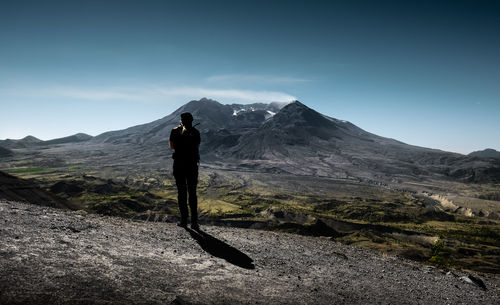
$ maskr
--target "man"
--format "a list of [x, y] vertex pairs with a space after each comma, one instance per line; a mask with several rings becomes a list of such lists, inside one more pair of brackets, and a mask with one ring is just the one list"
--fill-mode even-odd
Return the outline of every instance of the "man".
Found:
[[187, 198], [189, 193], [189, 206], [191, 213], [191, 228], [194, 230], [199, 230], [197, 208], [197, 199], [196, 190], [198, 178], [199, 149], [200, 139], [200, 134], [198, 130], [192, 126], [193, 116], [187, 112], [181, 114], [181, 124], [172, 130], [170, 136], [170, 148], [174, 150], [173, 157], [174, 161], [173, 166], [173, 174], [176, 182], [178, 193], [178, 201], [181, 217], [181, 221], [177, 224], [182, 227], [186, 228], [188, 216]]

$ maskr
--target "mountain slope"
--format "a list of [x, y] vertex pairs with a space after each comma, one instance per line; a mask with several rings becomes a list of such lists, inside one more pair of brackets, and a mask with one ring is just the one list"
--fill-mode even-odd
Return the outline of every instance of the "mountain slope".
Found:
[[234, 129], [254, 127], [258, 127], [269, 114], [267, 111], [278, 111], [283, 105], [278, 103], [264, 104], [238, 105], [240, 104], [224, 105], [212, 100], [204, 98], [198, 101], [191, 101], [178, 109], [171, 114], [160, 119], [149, 123], [135, 126], [122, 130], [103, 133], [95, 137], [91, 142], [98, 143], [109, 143], [118, 144], [129, 143], [145, 145], [165, 145], [168, 141], [171, 129], [179, 124], [180, 120], [180, 114], [186, 112], [191, 112], [195, 119], [193, 124], [199, 124], [197, 127], [204, 136], [203, 146], [212, 141], [214, 133], [226, 129]]
[[0, 146], [0, 158], [4, 157], [8, 157], [13, 155], [13, 152], [10, 150], [6, 148]]
[[44, 141], [30, 135], [27, 136], [21, 139], [12, 139], [0, 140], [0, 145], [6, 148], [23, 148], [38, 144]]
[[77, 134], [70, 136], [44, 141], [39, 145], [43, 145], [62, 144], [69, 143], [73, 143], [84, 142], [89, 140], [93, 138], [93, 137], [87, 134], [83, 133], [77, 133]]
[[55, 195], [38, 187], [35, 183], [21, 179], [0, 171], [0, 199], [29, 202], [29, 203], [49, 206], [53, 207], [77, 210], [78, 206], [58, 197]]
[[479, 276], [456, 271], [446, 273], [434, 268], [388, 255], [381, 255], [371, 251], [341, 244], [326, 238], [314, 238], [282, 233], [223, 227], [203, 226], [201, 234], [180, 228], [171, 223], [130, 221], [126, 219], [100, 216], [13, 202], [0, 201], [0, 219], [5, 219], [0, 236], [0, 252], [5, 259], [0, 260], [2, 291], [0, 298], [1, 304], [411, 304], [498, 304], [499, 279], [482, 278], [486, 291], [471, 282]]
[[458, 154], [409, 145], [395, 140], [378, 136], [365, 131], [350, 123], [325, 116], [296, 101], [286, 106], [274, 116], [262, 123], [259, 127], [247, 132], [226, 132], [223, 136], [228, 139], [235, 136], [238, 140], [233, 140], [232, 145], [218, 146], [211, 142], [205, 150], [206, 155], [214, 155], [220, 159], [234, 161], [245, 160], [243, 165], [250, 168], [313, 175], [321, 175], [343, 177], [364, 177], [369, 178], [375, 175], [391, 176], [402, 175], [409, 177], [431, 177], [437, 175], [473, 181], [500, 181], [500, 162], [496, 163], [475, 160]]
[[472, 152], [467, 156], [474, 157], [487, 158], [491, 158], [500, 159], [500, 152], [493, 149], [484, 149], [486, 150]]

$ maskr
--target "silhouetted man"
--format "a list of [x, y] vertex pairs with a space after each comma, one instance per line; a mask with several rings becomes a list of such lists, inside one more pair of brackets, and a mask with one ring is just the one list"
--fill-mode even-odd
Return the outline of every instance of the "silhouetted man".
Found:
[[174, 150], [173, 157], [174, 161], [173, 166], [173, 174], [176, 181], [178, 192], [178, 201], [181, 217], [181, 221], [177, 224], [182, 227], [187, 227], [188, 214], [187, 199], [189, 193], [189, 205], [191, 213], [191, 228], [195, 230], [199, 230], [197, 208], [197, 199], [196, 190], [198, 178], [199, 149], [200, 139], [200, 134], [198, 130], [192, 126], [193, 118], [191, 113], [181, 113], [181, 125], [172, 129], [170, 136], [170, 148]]

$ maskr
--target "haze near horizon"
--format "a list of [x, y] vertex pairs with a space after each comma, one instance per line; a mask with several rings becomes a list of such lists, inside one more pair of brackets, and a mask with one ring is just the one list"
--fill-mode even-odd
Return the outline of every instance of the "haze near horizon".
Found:
[[336, 1], [310, 3], [295, 1], [254, 2], [194, 1], [183, 2], [161, 1], [88, 1], [84, 3], [63, 1], [3, 1], [0, 5], [0, 38], [4, 43], [0, 51], [0, 139], [19, 138], [30, 135], [46, 140], [82, 132], [94, 135], [152, 121], [167, 115], [190, 100], [206, 97], [226, 104], [299, 100], [308, 106], [326, 115], [351, 122], [367, 131], [415, 145], [463, 153], [490, 148], [500, 150], [499, 94], [500, 72], [500, 4], [495, 1], [420, 1], [416, 3], [389, 1], [352, 3]]

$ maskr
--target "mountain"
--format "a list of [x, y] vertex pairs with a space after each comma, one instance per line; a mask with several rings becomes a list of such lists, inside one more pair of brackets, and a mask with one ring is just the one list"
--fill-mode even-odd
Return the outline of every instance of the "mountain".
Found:
[[83, 133], [77, 133], [77, 134], [70, 136], [54, 139], [41, 142], [40, 145], [65, 144], [63, 143], [75, 143], [87, 141], [93, 138], [93, 137], [87, 134]]
[[20, 142], [26, 143], [30, 144], [28, 143], [39, 143], [43, 141], [33, 136], [29, 135], [27, 136], [20, 140]]
[[5, 148], [23, 148], [38, 144], [39, 143], [43, 142], [43, 141], [37, 138], [30, 135], [27, 136], [21, 139], [12, 139], [0, 140], [0, 145], [4, 147]]
[[237, 140], [218, 147], [211, 143], [204, 153], [210, 152], [225, 160], [243, 160], [242, 165], [250, 168], [309, 175], [364, 178], [401, 176], [417, 178], [427, 177], [431, 178], [436, 175], [470, 181], [500, 181], [500, 163], [476, 161], [462, 155], [433, 149], [409, 145], [396, 140], [378, 136], [363, 130], [351, 123], [326, 116], [319, 113], [299, 102], [295, 101], [282, 108], [276, 115], [262, 123], [258, 128], [242, 133], [226, 131], [225, 139], [238, 136]]
[[0, 140], [0, 144], [4, 147], [11, 148], [24, 148], [45, 145], [49, 145], [69, 143], [75, 143], [87, 141], [93, 138], [92, 136], [82, 133], [77, 133], [77, 134], [70, 136], [44, 141], [32, 136], [28, 136], [18, 140], [12, 139]]
[[500, 152], [493, 149], [486, 149], [484, 150], [471, 152], [468, 156], [472, 157], [489, 158], [500, 159]]
[[168, 141], [171, 129], [179, 123], [181, 112], [192, 112], [202, 137], [202, 143], [200, 147], [202, 162], [214, 164], [226, 168], [271, 172], [282, 172], [294, 174], [363, 179], [390, 179], [408, 177], [413, 179], [434, 178], [458, 179], [466, 181], [500, 181], [500, 162], [472, 158], [455, 153], [410, 145], [370, 133], [349, 122], [336, 119], [319, 113], [300, 102], [242, 105], [236, 104], [224, 105], [212, 100], [204, 98], [198, 101], [191, 101], [164, 118], [146, 124], [135, 126], [122, 130], [103, 133], [90, 140], [89, 143], [127, 144], [135, 144], [134, 153], [141, 155], [140, 150], [149, 153], [148, 158], [155, 157], [150, 154], [155, 148], [164, 156], [168, 148]]
[[6, 148], [0, 146], [0, 158], [5, 157], [9, 157], [13, 155], [13, 152], [10, 150]]
[[150, 123], [135, 126], [122, 130], [107, 132], [99, 135], [92, 139], [92, 143], [106, 143], [119, 144], [128, 143], [146, 145], [155, 145], [168, 143], [171, 129], [179, 124], [180, 120], [180, 114], [184, 112], [191, 112], [195, 119], [193, 124], [200, 124], [197, 127], [204, 136], [204, 144], [208, 143], [219, 138], [215, 134], [222, 130], [228, 129], [237, 130], [242, 130], [250, 128], [257, 128], [267, 119], [271, 117], [282, 108], [286, 104], [278, 103], [274, 103], [268, 104], [258, 103], [247, 105], [236, 104], [228, 105], [224, 105], [210, 99], [204, 98], [198, 101], [191, 101], [178, 109], [171, 114], [165, 117]]

